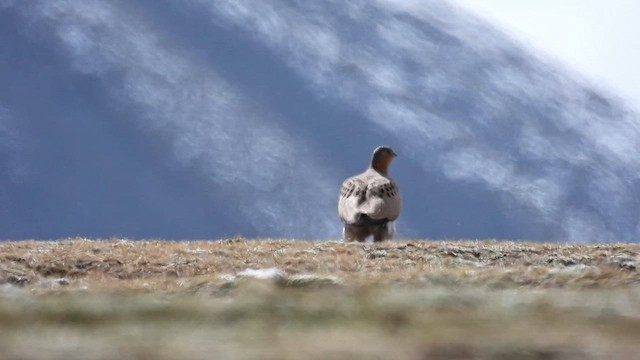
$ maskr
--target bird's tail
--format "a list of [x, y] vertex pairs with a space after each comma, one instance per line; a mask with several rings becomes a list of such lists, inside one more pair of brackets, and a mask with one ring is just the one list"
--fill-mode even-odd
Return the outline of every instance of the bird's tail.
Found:
[[390, 221], [386, 218], [384, 219], [374, 219], [367, 215], [368, 214], [358, 213], [356, 216], [356, 220], [353, 225], [364, 226], [370, 226], [383, 225]]

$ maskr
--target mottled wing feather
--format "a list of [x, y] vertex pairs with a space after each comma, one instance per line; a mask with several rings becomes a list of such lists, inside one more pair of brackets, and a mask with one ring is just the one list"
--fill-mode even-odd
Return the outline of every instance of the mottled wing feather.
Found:
[[380, 178], [372, 181], [367, 185], [366, 198], [360, 209], [361, 212], [368, 215], [371, 219], [388, 219], [390, 222], [396, 220], [399, 216], [402, 203], [400, 192], [396, 184], [391, 180], [387, 178]]
[[349, 224], [355, 223], [360, 212], [360, 205], [365, 201], [367, 186], [365, 182], [355, 177], [353, 177], [344, 181], [341, 188], [341, 192], [339, 200], [338, 209], [339, 215], [342, 221]]

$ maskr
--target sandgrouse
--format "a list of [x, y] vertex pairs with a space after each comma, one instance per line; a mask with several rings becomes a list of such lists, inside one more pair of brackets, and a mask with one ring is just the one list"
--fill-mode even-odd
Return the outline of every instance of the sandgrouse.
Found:
[[345, 241], [365, 241], [367, 237], [372, 235], [374, 241], [381, 241], [393, 238], [394, 230], [394, 222], [399, 216], [402, 204], [400, 192], [394, 181], [387, 176], [390, 163], [397, 155], [389, 146], [380, 146], [374, 150], [369, 168], [365, 172], [347, 179], [342, 184], [338, 207], [339, 216], [344, 224], [343, 237]]

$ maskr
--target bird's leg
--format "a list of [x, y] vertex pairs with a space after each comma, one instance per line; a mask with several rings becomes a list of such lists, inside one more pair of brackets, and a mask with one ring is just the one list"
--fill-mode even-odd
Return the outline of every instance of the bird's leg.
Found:
[[391, 240], [393, 237], [393, 232], [392, 227], [391, 225], [390, 227], [388, 223], [386, 224], [381, 225], [374, 227], [376, 228], [372, 231], [373, 235], [373, 239], [375, 243], [376, 242], [387, 240]]
[[343, 231], [343, 237], [344, 241], [353, 241], [364, 242], [366, 238], [370, 233], [368, 227], [363, 227], [346, 224], [345, 223]]

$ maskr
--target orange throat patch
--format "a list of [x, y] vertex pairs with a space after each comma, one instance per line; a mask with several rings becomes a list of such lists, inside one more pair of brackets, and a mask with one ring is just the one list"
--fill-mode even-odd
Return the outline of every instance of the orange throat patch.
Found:
[[380, 172], [385, 174], [388, 173], [388, 169], [390, 164], [392, 160], [392, 157], [384, 157], [382, 158], [377, 160], [372, 163], [372, 168]]

